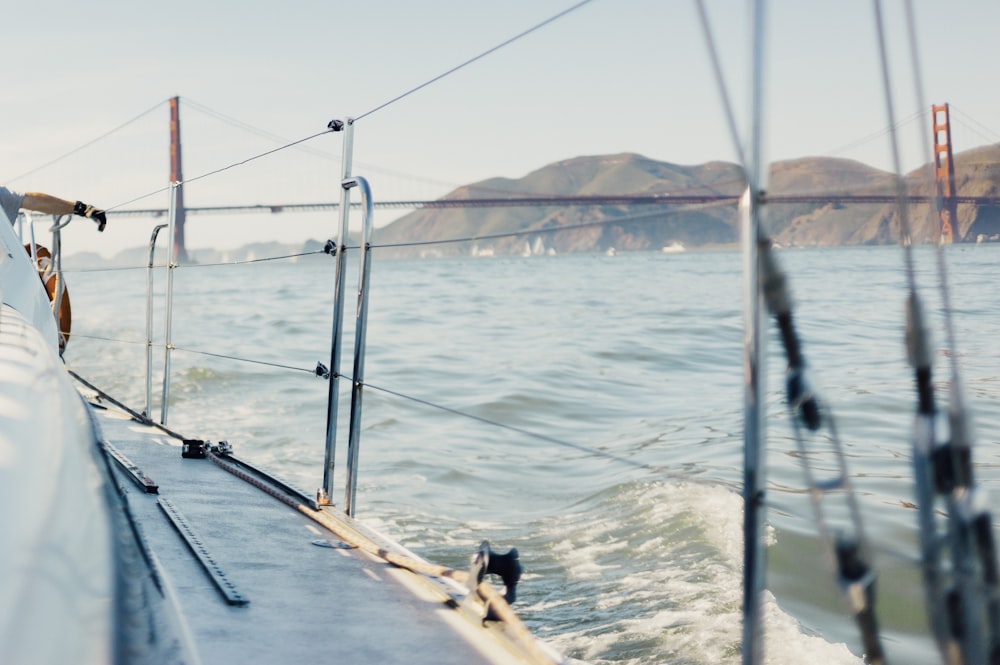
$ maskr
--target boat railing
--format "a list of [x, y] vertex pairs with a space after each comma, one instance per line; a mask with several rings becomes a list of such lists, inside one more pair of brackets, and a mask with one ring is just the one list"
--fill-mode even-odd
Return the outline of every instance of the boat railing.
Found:
[[[132, 330], [124, 321], [113, 337], [84, 329], [73, 331], [76, 337], [104, 345], [142, 347], [141, 359], [116, 363], [123, 385], [142, 385], [141, 394], [132, 393], [127, 399], [142, 405], [135, 410], [148, 420], [167, 426], [173, 418], [175, 385], [174, 356], [179, 353], [209, 356], [222, 362], [258, 364], [328, 379], [327, 430], [323, 484], [314, 496], [316, 506], [332, 504], [334, 460], [337, 456], [335, 443], [341, 415], [348, 416], [346, 459], [342, 492], [344, 513], [354, 516], [358, 505], [359, 452], [362, 438], [362, 405], [366, 386], [365, 373], [368, 303], [374, 249], [395, 250], [401, 245], [376, 246], [372, 244], [374, 197], [367, 178], [350, 175], [349, 160], [340, 180], [343, 204], [336, 239], [328, 240], [322, 251], [213, 263], [179, 263], [173, 251], [163, 249], [162, 233], [165, 229], [168, 242], [174, 238], [175, 203], [185, 183], [170, 183], [169, 222], [151, 221], [144, 265], [76, 269], [69, 273], [144, 272], [145, 280], [121, 279], [144, 287], [143, 332], [132, 335]], [[187, 318], [191, 314], [177, 311], [177, 298], [185, 296], [183, 283], [174, 281], [178, 271], [199, 271], [252, 265], [324, 253], [336, 259], [333, 279], [332, 328], [329, 357], [309, 368], [298, 361], [273, 361], [240, 354], [176, 343], [173, 329], [178, 325], [189, 329], [204, 323]], [[553, 444], [570, 447], [602, 457], [614, 457], [600, 450], [587, 451], [585, 447], [456, 410], [451, 405], [428, 402], [424, 396], [410, 395], [394, 387], [384, 392], [412, 403], [422, 403], [439, 412], [504, 429]], [[356, 311], [353, 322], [352, 367], [350, 376], [339, 370], [346, 361], [340, 339], [352, 326], [343, 311], [349, 298], [345, 277], [348, 255], [355, 252], [358, 267]], [[357, 239], [348, 234], [349, 212], [358, 209], [361, 213], [361, 233]], [[350, 382], [350, 403], [348, 413], [340, 414], [341, 378]], [[473, 236], [434, 241], [467, 245], [478, 240]], [[351, 122], [330, 124], [343, 131], [349, 147]], [[525, 232], [492, 235], [490, 239], [523, 237]], [[285, 352], [269, 343], [268, 354], [278, 358]], [[61, 266], [62, 246], [55, 240], [56, 264]], [[350, 191], [360, 191], [361, 204], [351, 204]], [[604, 224], [622, 223], [630, 217], [609, 218]], [[136, 381], [127, 379], [130, 367], [143, 368], [135, 373]], [[552, 235], [553, 229], [543, 229], [529, 235]], [[87, 317], [79, 317], [78, 329], [87, 325]], [[622, 458], [627, 467], [645, 466]], [[158, 363], [155, 358], [158, 347], [163, 352]]]
[[358, 281], [358, 300], [356, 313], [352, 392], [350, 415], [345, 494], [345, 513], [354, 517], [357, 491], [358, 457], [360, 448], [362, 403], [364, 383], [364, 374], [370, 277], [371, 273], [371, 239], [373, 227], [373, 211], [371, 190], [367, 180], [361, 177], [353, 177], [343, 180], [341, 186], [345, 191], [357, 186], [361, 192], [363, 215], [363, 223], [359, 263], [360, 269]]
[[25, 211], [17, 218], [18, 234], [23, 240], [27, 234], [26, 249], [46, 288], [50, 290], [50, 302], [58, 333], [60, 354], [64, 349], [68, 339], [70, 325], [68, 307], [68, 303], [64, 303], [65, 296], [65, 280], [62, 267], [62, 231], [72, 220], [71, 215], [53, 216], [48, 230], [51, 234], [51, 251], [47, 249], [36, 240], [35, 221], [30, 211]]
[[[153, 357], [153, 274], [156, 243], [160, 231], [168, 226], [167, 224], [159, 224], [154, 226], [150, 237], [146, 275], [146, 302], [145, 306], [146, 338], [145, 407], [143, 411], [143, 416], [150, 417], [152, 405]], [[165, 410], [167, 401], [163, 400]]]

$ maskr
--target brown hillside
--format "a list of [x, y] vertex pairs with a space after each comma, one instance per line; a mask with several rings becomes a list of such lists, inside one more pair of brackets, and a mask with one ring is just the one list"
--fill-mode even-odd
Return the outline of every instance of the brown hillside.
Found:
[[[1000, 144], [977, 148], [954, 155], [956, 189], [959, 196], [1000, 196]], [[1000, 240], [1000, 207], [988, 205], [959, 204], [957, 211], [958, 220], [955, 235], [956, 241], [973, 242], [978, 238]], [[879, 244], [897, 241], [899, 224], [898, 217], [892, 205], [882, 205], [852, 239], [852, 244]], [[933, 243], [938, 222], [936, 211], [930, 205], [913, 205], [908, 213], [915, 243]], [[931, 168], [925, 167], [907, 174], [908, 190], [915, 195], [931, 196], [937, 193]]]
[[[734, 205], [702, 204], [672, 207], [632, 205], [465, 208], [428, 208], [415, 211], [376, 232], [375, 244], [429, 243], [395, 249], [394, 254], [432, 253], [446, 255], [469, 254], [475, 250], [501, 254], [521, 253], [541, 245], [557, 253], [602, 251], [611, 247], [624, 251], [656, 250], [675, 241], [691, 247], [737, 242], [737, 212]], [[681, 165], [657, 161], [632, 153], [614, 155], [584, 156], [553, 163], [517, 179], [498, 177], [460, 187], [443, 198], [448, 199], [492, 198], [557, 195], [671, 194], [711, 194], [737, 197], [744, 185], [742, 170], [735, 164], [715, 161], [699, 165]], [[800, 203], [767, 206], [765, 224], [768, 231], [780, 244], [797, 246], [896, 243], [899, 225], [892, 204], [861, 204]], [[892, 194], [892, 175], [856, 161], [830, 158], [803, 158], [773, 164], [767, 191], [773, 196], [820, 194]], [[954, 156], [959, 194], [979, 196], [1000, 195], [1000, 145], [975, 149]], [[1000, 235], [1000, 209], [986, 206], [961, 205], [958, 211], [958, 230], [966, 240]], [[914, 206], [910, 214], [916, 242], [932, 240], [936, 217], [928, 215], [928, 206]], [[907, 176], [909, 190], [918, 195], [934, 191], [927, 179], [928, 167]]]

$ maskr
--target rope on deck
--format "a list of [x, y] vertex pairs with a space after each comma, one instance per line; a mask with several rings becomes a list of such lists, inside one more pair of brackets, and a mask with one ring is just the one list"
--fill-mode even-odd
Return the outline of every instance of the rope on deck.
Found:
[[[356, 548], [398, 567], [426, 576], [452, 579], [468, 587], [469, 573], [424, 561], [385, 548], [355, 529], [345, 522], [302, 502], [298, 498], [259, 479], [230, 462], [221, 455], [208, 448], [205, 455], [219, 467], [294, 509], [322, 526], [346, 543]], [[476, 586], [476, 592], [485, 605], [507, 628], [511, 637], [535, 663], [550, 665], [561, 662], [542, 650], [531, 631], [527, 628], [502, 595], [488, 582], [482, 581]], [[156, 428], [177, 439], [184, 440], [183, 436], [139, 413], [112, 397], [71, 370], [66, 371], [80, 383], [94, 391], [101, 397], [129, 414], [134, 420]]]
[[[219, 467], [277, 499], [321, 525], [347, 544], [396, 566], [421, 575], [451, 579], [468, 586], [469, 573], [428, 562], [387, 549], [353, 528], [347, 523], [300, 501], [295, 497], [281, 491], [262, 481], [231, 463], [222, 456], [212, 451], [207, 451], [206, 456]], [[477, 594], [489, 610], [505, 624], [511, 635], [534, 662], [549, 664], [557, 662], [540, 647], [534, 636], [498, 591], [486, 581], [481, 581], [476, 588]]]

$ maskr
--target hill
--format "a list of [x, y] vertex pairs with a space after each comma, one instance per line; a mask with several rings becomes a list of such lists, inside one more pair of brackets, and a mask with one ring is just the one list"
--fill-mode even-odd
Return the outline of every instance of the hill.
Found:
[[[556, 253], [657, 250], [676, 242], [690, 248], [732, 245], [738, 242], [738, 212], [734, 204], [702, 204], [671, 207], [647, 205], [431, 208], [419, 209], [376, 231], [373, 240], [382, 256]], [[460, 187], [445, 196], [444, 200], [541, 196], [646, 195], [658, 194], [739, 196], [743, 188], [743, 170], [735, 164], [717, 161], [688, 166], [653, 160], [631, 152], [617, 155], [583, 156], [550, 164], [517, 179], [498, 177]], [[765, 208], [764, 224], [769, 234], [783, 246], [824, 246], [897, 243], [899, 223], [893, 204], [772, 203]], [[892, 194], [893, 175], [853, 160], [811, 157], [773, 163], [767, 188], [770, 196], [830, 194]], [[967, 196], [1000, 196], [1000, 144], [972, 149], [954, 156], [958, 192]], [[322, 242], [310, 241], [300, 247], [277, 242], [256, 244], [225, 252], [205, 249], [188, 250], [193, 263], [216, 263], [321, 250]], [[955, 236], [965, 241], [1000, 240], [1000, 206], [960, 204]], [[82, 252], [69, 257], [73, 266], [146, 265], [147, 248], [125, 250], [109, 261]], [[914, 243], [932, 242], [937, 218], [928, 205], [914, 205], [910, 212]], [[934, 187], [929, 165], [907, 175], [907, 189], [914, 195], [932, 195]]]
[[[733, 243], [735, 210], [705, 205], [681, 212], [648, 206], [606, 205], [602, 206], [468, 208], [427, 208], [416, 211], [377, 231], [373, 240], [377, 245], [459, 238], [476, 238], [466, 243], [434, 245], [433, 252], [444, 254], [470, 253], [473, 244], [500, 254], [521, 253], [526, 245], [537, 246], [536, 236], [546, 247], [560, 253], [602, 251], [610, 246], [623, 250], [657, 249], [674, 241], [693, 246]], [[652, 160], [633, 153], [575, 158], [550, 164], [519, 179], [495, 178], [460, 187], [443, 198], [449, 199], [494, 198], [513, 196], [647, 194], [703, 194], [738, 195], [743, 178], [741, 169], [733, 163], [713, 162], [696, 166], [684, 166]], [[494, 236], [532, 231], [539, 233], [507, 237]]]
[[[616, 250], [655, 250], [677, 241], [691, 248], [730, 244], [738, 241], [737, 212], [734, 205], [702, 204], [673, 207], [631, 205], [543, 207], [466, 208], [427, 208], [416, 211], [375, 232], [375, 244], [434, 243], [394, 249], [396, 254], [465, 254], [476, 251], [503, 254], [520, 253], [542, 245], [559, 253]], [[687, 166], [652, 160], [637, 154], [626, 154], [579, 157], [550, 164], [519, 179], [494, 178], [461, 187], [448, 194], [445, 199], [497, 198], [513, 196], [643, 194], [712, 194], [737, 196], [743, 187], [743, 171], [735, 164], [718, 162]], [[765, 223], [770, 234], [784, 246], [823, 246], [896, 243], [899, 224], [892, 204], [832, 204], [800, 203], [768, 205]], [[773, 163], [767, 190], [772, 196], [818, 194], [892, 194], [893, 175], [858, 162], [844, 159], [813, 157]], [[1000, 146], [990, 146], [955, 155], [956, 176], [960, 194], [991, 196], [1000, 190]], [[986, 206], [962, 205], [958, 211], [959, 236], [970, 241], [981, 235], [988, 238], [1000, 234], [1000, 210]], [[914, 206], [912, 223], [915, 242], [931, 242], [935, 221], [927, 206]], [[909, 191], [926, 195], [934, 191], [927, 166], [907, 175]], [[440, 241], [464, 238], [468, 242], [444, 243]]]

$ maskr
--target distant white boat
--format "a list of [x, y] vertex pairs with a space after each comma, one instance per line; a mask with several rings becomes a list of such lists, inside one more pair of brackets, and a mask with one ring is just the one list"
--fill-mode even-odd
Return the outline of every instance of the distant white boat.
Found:
[[481, 248], [477, 245], [473, 245], [471, 252], [472, 257], [491, 257], [495, 256], [495, 249], [491, 246], [485, 248]]
[[607, 256], [615, 256], [617, 252], [615, 248], [613, 247], [609, 247], [605, 252]]
[[667, 245], [663, 246], [661, 249], [662, 253], [669, 254], [676, 253], [680, 253], [686, 251], [686, 247], [681, 243], [677, 241], [672, 241]]

